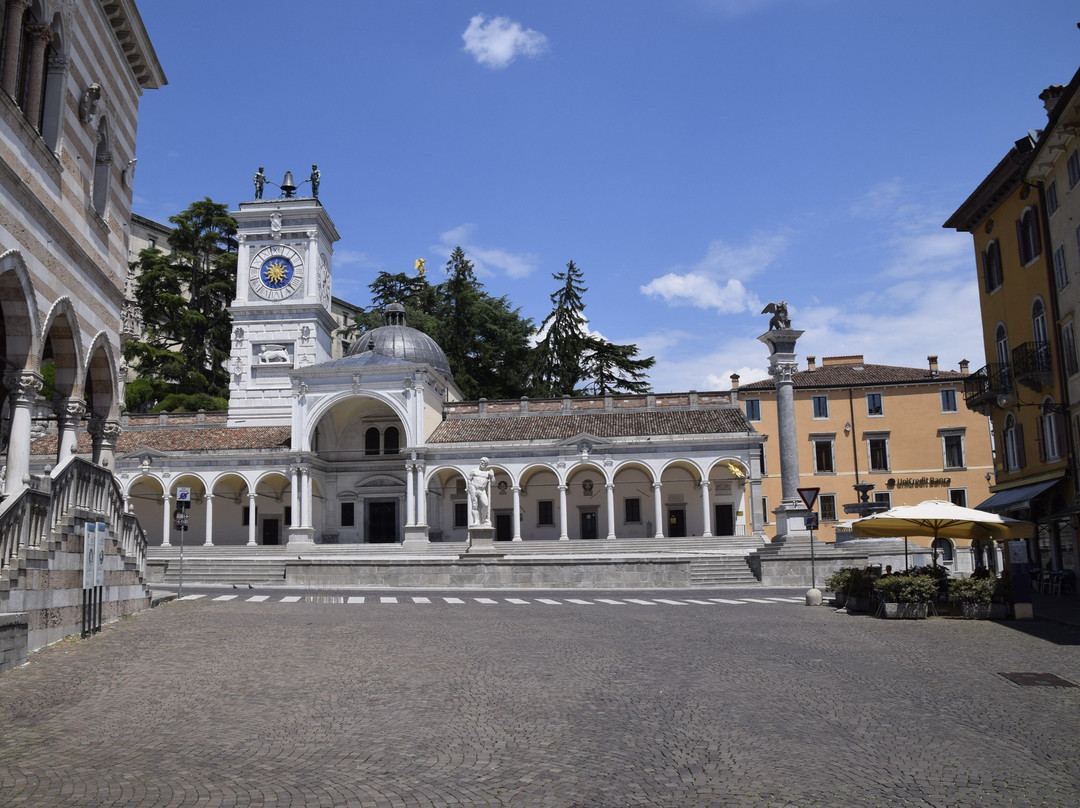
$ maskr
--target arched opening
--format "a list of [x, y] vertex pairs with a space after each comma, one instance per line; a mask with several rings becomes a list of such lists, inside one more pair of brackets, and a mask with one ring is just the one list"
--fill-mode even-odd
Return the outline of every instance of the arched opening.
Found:
[[614, 489], [613, 494], [615, 509], [616, 533], [619, 538], [648, 538], [655, 535], [656, 525], [652, 473], [645, 465], [637, 463], [629, 463], [618, 468], [613, 477]]
[[700, 504], [700, 472], [690, 461], [675, 461], [664, 468], [660, 478], [662, 495], [663, 531], [665, 538], [681, 538], [691, 536], [702, 536], [704, 528], [704, 521]]
[[731, 537], [749, 534], [747, 511], [746, 481], [749, 469], [740, 461], [727, 459], [715, 463], [709, 471], [708, 507], [711, 524], [711, 535], [719, 537]]
[[607, 500], [606, 478], [602, 469], [592, 464], [582, 464], [572, 469], [567, 476], [567, 488], [566, 495], [568, 516], [567, 523], [568, 536], [573, 539], [593, 540], [608, 536], [609, 519], [606, 506]]
[[255, 499], [248, 498], [247, 513], [241, 516], [247, 520], [249, 543], [253, 534], [256, 544], [269, 546], [282, 545], [287, 541], [287, 529], [291, 520], [291, 486], [288, 477], [278, 472], [271, 472], [260, 478], [254, 487]]
[[209, 501], [211, 513], [209, 520], [211, 540], [214, 545], [240, 546], [247, 544], [249, 531], [245, 516], [245, 509], [250, 509], [248, 481], [238, 474], [226, 474], [214, 479], [210, 484], [210, 493], [212, 497]]
[[553, 470], [545, 466], [531, 466], [522, 473], [519, 484], [521, 489], [521, 528], [523, 540], [559, 540], [561, 533], [562, 513], [560, 509], [560, 494], [558, 477]]

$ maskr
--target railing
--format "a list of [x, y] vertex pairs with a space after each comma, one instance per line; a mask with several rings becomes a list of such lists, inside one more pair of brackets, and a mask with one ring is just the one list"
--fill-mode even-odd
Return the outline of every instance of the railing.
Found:
[[126, 513], [120, 488], [109, 471], [81, 458], [73, 457], [66, 465], [54, 471], [49, 493], [27, 489], [13, 500], [5, 501], [0, 509], [0, 566], [7, 567], [22, 547], [40, 547], [63, 522], [75, 517], [105, 522], [110, 526], [121, 550], [136, 561], [141, 575], [145, 573], [147, 539], [134, 514]]
[[1043, 341], [1038, 342], [1026, 342], [1012, 350], [1012, 363], [1014, 375], [1017, 381], [1027, 384], [1037, 390], [1041, 389], [1042, 384], [1049, 379], [1051, 372], [1051, 358], [1050, 343]]
[[989, 364], [973, 373], [964, 379], [964, 387], [965, 403], [969, 409], [988, 415], [991, 407], [999, 395], [1008, 393], [1012, 386], [1012, 370], [1010, 364]]

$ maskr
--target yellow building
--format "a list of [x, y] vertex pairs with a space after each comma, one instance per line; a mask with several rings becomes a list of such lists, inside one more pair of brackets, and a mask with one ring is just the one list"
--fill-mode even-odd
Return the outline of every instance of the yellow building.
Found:
[[[808, 357], [808, 368], [794, 374], [794, 401], [799, 450], [800, 486], [821, 488], [816, 509], [820, 518], [820, 540], [834, 541], [836, 524], [856, 517], [844, 513], [843, 505], [856, 502], [855, 483], [873, 483], [872, 500], [894, 506], [938, 498], [967, 506], [985, 499], [993, 459], [987, 418], [965, 409], [963, 395], [968, 362], [960, 362], [960, 372], [939, 370], [936, 356], [931, 356], [926, 369], [867, 364], [861, 355], [825, 357], [819, 367], [815, 357]], [[766, 444], [762, 482], [767, 534], [776, 535], [771, 512], [781, 501], [780, 455], [778, 442], [772, 437], [778, 434], [775, 382], [770, 379], [740, 386], [739, 395], [748, 418], [758, 431], [771, 437]]]
[[[1054, 242], [1049, 236], [1046, 218], [1046, 188], [1025, 179], [1049, 132], [1043, 132], [1038, 141], [1030, 135], [1021, 138], [944, 225], [972, 235], [978, 271], [986, 366], [970, 375], [965, 396], [968, 408], [991, 417], [996, 448], [996, 479], [988, 499], [974, 503], [981, 508], [1038, 523], [1038, 538], [1030, 543], [1030, 560], [1043, 567], [1077, 569], [1073, 484], [1069, 474], [1072, 452], [1067, 413], [1066, 367], [1075, 370], [1076, 357], [1072, 317], [1061, 318], [1057, 294], [1069, 284], [1064, 265], [1056, 276], [1051, 259]], [[1061, 93], [1043, 94], [1053, 122], [1053, 106]]]

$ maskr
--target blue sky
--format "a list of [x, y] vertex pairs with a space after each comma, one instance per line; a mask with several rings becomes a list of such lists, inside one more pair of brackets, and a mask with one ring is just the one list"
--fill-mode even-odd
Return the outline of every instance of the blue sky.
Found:
[[1080, 11], [1065, 0], [914, 0], [890, 4], [858, 0], [412, 0], [297, 3], [275, 0], [141, 1], [140, 10], [170, 84], [141, 98], [134, 211], [160, 222], [205, 195], [232, 207], [253, 197], [252, 174], [260, 164], [275, 183], [290, 169], [299, 181], [316, 162], [322, 173], [320, 197], [342, 236], [334, 256], [334, 295], [364, 305], [376, 271], [409, 271], [424, 256], [431, 281], [440, 281], [449, 251], [461, 244], [489, 293], [507, 296], [539, 325], [557, 283], [550, 277], [572, 259], [585, 272], [590, 327], [614, 342], [633, 342], [658, 359], [651, 378], [657, 391], [727, 389], [734, 371], [746, 382], [766, 377], [767, 349], [755, 339], [768, 325], [760, 310], [769, 300], [787, 300], [803, 357], [862, 353], [869, 362], [923, 367], [931, 353], [949, 370], [964, 358], [983, 365], [972, 238], [940, 227], [1018, 138], [1047, 120], [1037, 93], [1050, 84], [1066, 84], [1080, 64]]

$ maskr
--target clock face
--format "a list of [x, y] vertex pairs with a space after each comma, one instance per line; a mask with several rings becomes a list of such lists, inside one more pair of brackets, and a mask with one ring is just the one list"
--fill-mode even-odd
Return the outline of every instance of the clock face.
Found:
[[256, 294], [268, 300], [281, 300], [289, 297], [301, 287], [303, 279], [303, 260], [298, 252], [284, 245], [273, 245], [256, 252], [249, 265], [249, 285]]

